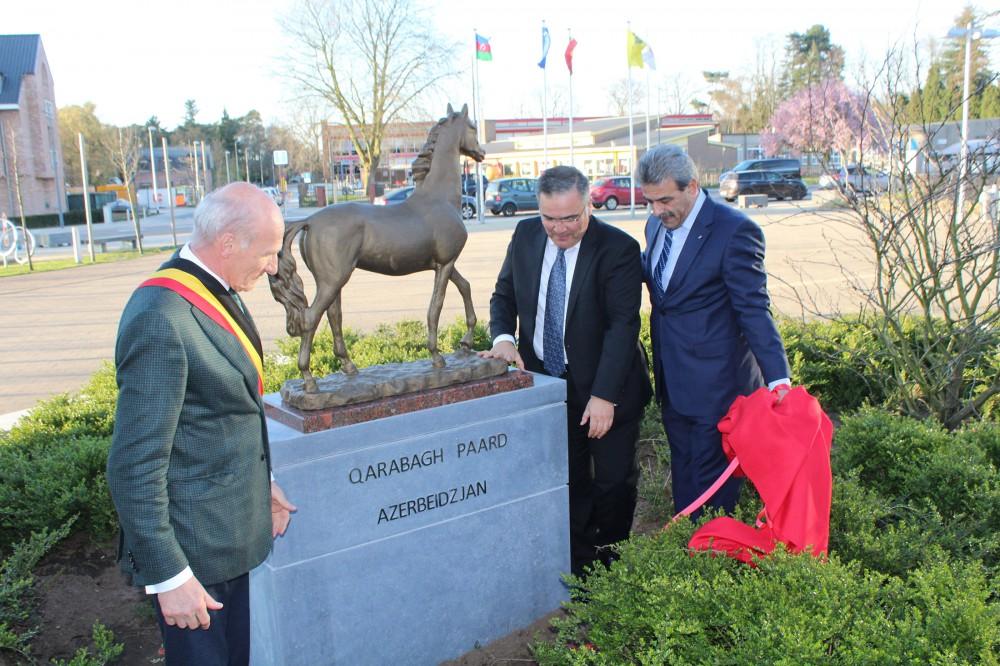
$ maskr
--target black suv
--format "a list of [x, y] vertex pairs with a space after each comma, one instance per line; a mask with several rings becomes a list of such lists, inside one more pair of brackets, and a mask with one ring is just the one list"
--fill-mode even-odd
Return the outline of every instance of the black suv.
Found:
[[720, 178], [720, 182], [730, 173], [734, 172], [749, 171], [770, 171], [780, 174], [783, 178], [790, 179], [801, 179], [801, 165], [800, 160], [792, 158], [760, 158], [745, 160], [736, 165], [731, 171], [723, 173]]
[[749, 194], [765, 194], [770, 198], [781, 199], [802, 199], [806, 197], [807, 188], [801, 179], [784, 178], [775, 171], [753, 170], [749, 171], [734, 171], [723, 175], [719, 190], [721, 196], [731, 203], [740, 195]]

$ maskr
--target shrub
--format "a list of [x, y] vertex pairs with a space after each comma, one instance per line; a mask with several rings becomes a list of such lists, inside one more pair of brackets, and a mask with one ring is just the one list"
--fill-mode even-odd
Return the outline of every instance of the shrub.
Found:
[[831, 549], [843, 557], [856, 558], [870, 568], [899, 574], [921, 561], [921, 553], [934, 545], [956, 557], [979, 559], [993, 569], [1000, 563], [1000, 473], [992, 460], [993, 447], [1000, 436], [1000, 425], [989, 423], [950, 433], [932, 421], [920, 421], [868, 409], [845, 419], [835, 436], [833, 454], [835, 480], [831, 530]]
[[1000, 644], [1000, 609], [990, 598], [986, 582], [977, 567], [940, 559], [906, 581], [866, 570], [833, 557], [828, 561], [777, 551], [751, 568], [729, 558], [688, 552], [685, 545], [695, 527], [686, 520], [652, 537], [635, 537], [621, 547], [621, 559], [608, 570], [600, 569], [574, 590], [567, 617], [553, 621], [559, 633], [555, 644], [537, 643], [532, 647], [540, 664], [766, 664], [837, 663], [843, 664], [996, 663], [995, 651]]
[[116, 392], [112, 368], [107, 366], [96, 374], [90, 383], [76, 396], [60, 396], [43, 403], [26, 417], [11, 432], [0, 433], [0, 553], [6, 552], [14, 542], [24, 539], [33, 531], [55, 528], [77, 515], [77, 529], [84, 529], [98, 536], [110, 535], [117, 523], [108, 492], [105, 469], [112, 427]]
[[80, 647], [69, 662], [61, 660], [55, 660], [52, 666], [104, 666], [117, 660], [124, 650], [124, 645], [114, 642], [114, 633], [99, 622], [95, 622], [92, 628], [92, 638], [94, 650], [93, 656], [88, 647]]
[[32, 590], [34, 583], [33, 570], [42, 557], [52, 549], [57, 543], [67, 536], [74, 521], [70, 519], [53, 531], [43, 530], [31, 534], [29, 538], [14, 545], [9, 556], [0, 563], [0, 652], [4, 649], [11, 650], [26, 659], [29, 655], [28, 641], [36, 634], [34, 630], [25, 626], [34, 609]]
[[816, 397], [828, 412], [839, 413], [853, 411], [865, 404], [882, 404], [886, 396], [875, 376], [879, 368], [877, 339], [854, 322], [847, 320], [828, 322], [816, 321], [805, 323], [788, 319], [780, 319], [779, 328], [785, 345], [794, 383], [804, 386]]

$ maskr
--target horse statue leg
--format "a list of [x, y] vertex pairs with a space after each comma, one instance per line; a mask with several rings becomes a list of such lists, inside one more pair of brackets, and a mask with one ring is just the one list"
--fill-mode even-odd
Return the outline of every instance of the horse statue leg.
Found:
[[467, 332], [460, 341], [462, 348], [467, 351], [471, 351], [473, 343], [474, 330], [477, 320], [474, 309], [469, 282], [453, 267], [450, 275], [450, 279], [462, 295], [464, 303], [466, 316]]
[[447, 263], [436, 266], [433, 293], [428, 312], [428, 348], [432, 357], [432, 363], [434, 367], [440, 368], [445, 366], [444, 360], [438, 350], [437, 340], [439, 320], [444, 301], [447, 284], [454, 266], [455, 258]]
[[334, 299], [327, 311], [327, 315], [333, 336], [335, 354], [341, 362], [341, 368], [345, 375], [354, 375], [358, 372], [356, 367], [353, 363], [348, 354], [343, 336], [342, 325], [341, 291], [338, 290]]
[[[339, 299], [341, 284], [319, 283], [317, 287], [316, 295], [312, 303], [303, 313], [303, 327], [298, 360], [298, 366], [304, 380], [305, 392], [310, 393], [318, 392], [317, 383], [309, 368], [310, 357], [313, 339], [324, 312], [332, 308], [333, 301], [338, 301], [338, 313], [339, 311]], [[345, 374], [352, 374], [357, 372], [353, 365], [348, 358], [344, 367]], [[346, 351], [342, 338], [340, 338], [340, 347], [344, 349], [344, 355], [337, 354], [343, 360], [346, 356]], [[335, 338], [339, 333], [339, 329], [334, 330]], [[353, 373], [348, 371], [348, 366], [353, 369]]]

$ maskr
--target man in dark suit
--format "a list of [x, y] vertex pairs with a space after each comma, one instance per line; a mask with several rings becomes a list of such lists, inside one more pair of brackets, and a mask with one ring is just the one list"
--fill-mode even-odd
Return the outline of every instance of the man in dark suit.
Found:
[[195, 210], [192, 240], [134, 292], [121, 317], [116, 349], [117, 382], [120, 390], [106, 475], [121, 525], [119, 557], [123, 568], [154, 600], [168, 664], [246, 664], [249, 660], [249, 572], [269, 554], [273, 537], [284, 532], [294, 509], [272, 478], [262, 395], [261, 343], [257, 332], [236, 291], [249, 291], [264, 273], [274, 273], [285, 227], [280, 212], [267, 195], [252, 185], [237, 182], [208, 195]]
[[637, 471], [634, 457], [640, 418], [651, 396], [646, 363], [638, 343], [642, 274], [639, 246], [631, 237], [591, 216], [589, 184], [585, 176], [574, 167], [560, 166], [545, 170], [538, 182], [540, 217], [522, 220], [515, 229], [490, 303], [492, 350], [482, 355], [504, 359], [520, 368], [566, 379], [567, 389], [570, 525], [573, 573], [583, 574], [583, 567], [599, 559], [608, 565], [613, 555], [606, 546], [629, 537], [636, 500]]
[[[747, 395], [765, 383], [781, 397], [788, 391], [790, 373], [783, 344], [769, 310], [762, 231], [752, 220], [734, 209], [713, 202], [699, 186], [697, 169], [690, 157], [676, 145], [660, 145], [647, 152], [638, 163], [638, 180], [653, 212], [646, 223], [643, 267], [652, 305], [650, 325], [653, 348], [656, 395], [661, 400], [663, 421], [671, 451], [671, 474], [675, 511], [681, 511], [707, 490], [728, 466], [716, 425], [738, 395]], [[707, 504], [732, 512], [739, 497], [741, 481], [732, 477]]]

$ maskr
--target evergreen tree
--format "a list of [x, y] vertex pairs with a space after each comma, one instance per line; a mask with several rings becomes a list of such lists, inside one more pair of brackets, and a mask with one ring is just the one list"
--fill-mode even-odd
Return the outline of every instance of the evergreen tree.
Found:
[[792, 33], [787, 36], [785, 70], [782, 77], [782, 92], [785, 99], [810, 86], [833, 79], [843, 80], [844, 54], [843, 48], [833, 43], [829, 31], [825, 26], [817, 24], [808, 29], [805, 33]]

